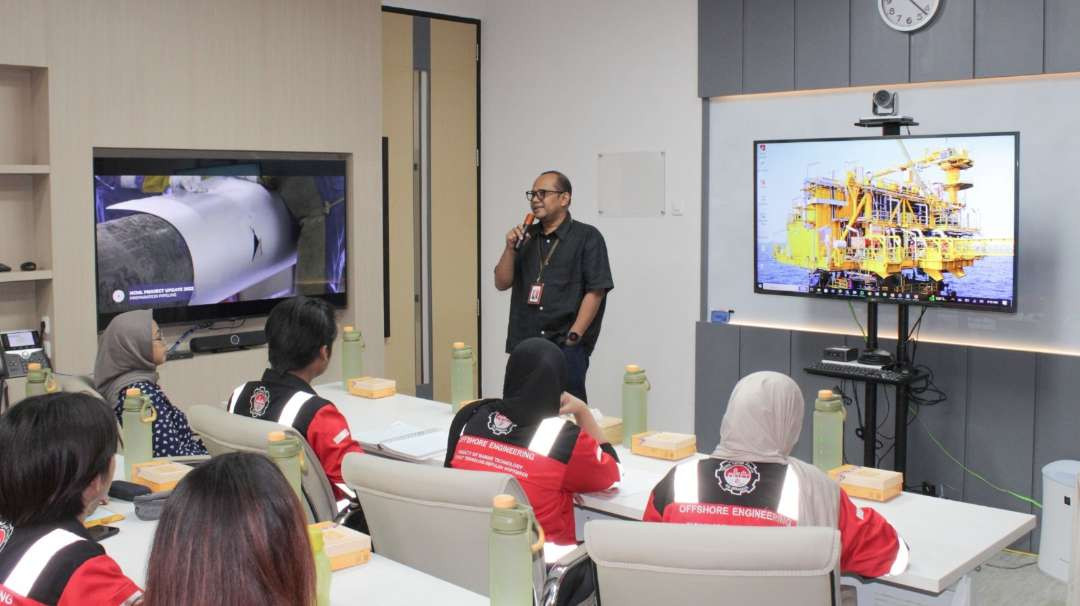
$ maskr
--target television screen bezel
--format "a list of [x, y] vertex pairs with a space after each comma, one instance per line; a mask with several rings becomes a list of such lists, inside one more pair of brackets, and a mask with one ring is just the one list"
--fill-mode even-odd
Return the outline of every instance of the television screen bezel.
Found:
[[[981, 311], [1015, 314], [1018, 310], [1018, 273], [1020, 253], [1019, 237], [1020, 157], [1020, 131], [996, 131], [991, 132], [929, 134], [815, 138], [781, 139], [763, 139], [753, 141], [753, 264], [751, 277], [755, 294], [776, 295], [820, 299], [834, 299], [852, 302], [869, 302], [899, 305], [917, 305], [927, 307]], [[1014, 192], [1013, 201], [1014, 223], [1014, 248], [1012, 272], [1012, 304], [1008, 306], [994, 306], [983, 304], [968, 304], [950, 301], [900, 300], [875, 296], [851, 296], [835, 294], [770, 290], [758, 286], [758, 171], [758, 152], [760, 144], [834, 142], [840, 141], [889, 140], [897, 139], [906, 140], [958, 137], [987, 137], [991, 136], [1012, 136], [1014, 141]]]
[[[119, 161], [130, 162], [132, 167], [138, 167], [140, 163], [147, 167], [155, 167], [164, 162], [230, 162], [242, 164], [266, 160], [308, 162], [340, 162], [345, 180], [345, 239], [346, 257], [344, 271], [345, 291], [338, 293], [328, 293], [308, 296], [325, 300], [337, 309], [344, 309], [348, 306], [349, 230], [348, 226], [350, 182], [349, 174], [350, 155], [342, 153], [223, 151], [94, 148], [91, 183], [98, 174], [99, 161]], [[274, 306], [290, 297], [190, 306], [135, 308], [150, 310], [155, 321], [160, 325], [167, 325], [236, 320], [268, 315]], [[98, 253], [96, 229], [97, 223], [92, 185], [90, 210], [94, 235], [94, 273], [95, 311], [97, 318], [97, 331], [103, 331], [112, 319], [124, 312], [102, 312], [97, 309], [98, 291]], [[194, 174], [189, 170], [181, 174]], [[143, 174], [136, 170], [133, 174]]]

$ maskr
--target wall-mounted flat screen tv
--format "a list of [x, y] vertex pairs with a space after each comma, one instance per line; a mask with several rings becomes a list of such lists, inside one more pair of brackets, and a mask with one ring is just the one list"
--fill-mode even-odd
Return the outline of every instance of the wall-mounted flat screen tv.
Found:
[[115, 315], [133, 309], [152, 309], [159, 323], [204, 321], [266, 314], [279, 300], [296, 295], [320, 297], [341, 308], [346, 305], [346, 224], [347, 174], [345, 157], [337, 154], [295, 154], [239, 152], [179, 152], [151, 150], [100, 150], [95, 150], [93, 188], [98, 326], [102, 330]]

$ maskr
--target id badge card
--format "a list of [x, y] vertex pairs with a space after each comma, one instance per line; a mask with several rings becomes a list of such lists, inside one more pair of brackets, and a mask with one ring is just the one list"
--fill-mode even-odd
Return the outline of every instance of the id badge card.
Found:
[[527, 299], [527, 303], [530, 305], [540, 305], [544, 286], [542, 283], [533, 283], [530, 288]]

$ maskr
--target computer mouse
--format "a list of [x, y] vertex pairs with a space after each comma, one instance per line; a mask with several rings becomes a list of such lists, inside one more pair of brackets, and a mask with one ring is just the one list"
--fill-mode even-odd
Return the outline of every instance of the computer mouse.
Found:
[[33, 271], [37, 269], [37, 264], [31, 261], [26, 261], [19, 266], [22, 271]]
[[0, 264], [0, 273], [5, 272], [9, 272], [11, 271], [11, 267], [5, 264], [1, 263]]

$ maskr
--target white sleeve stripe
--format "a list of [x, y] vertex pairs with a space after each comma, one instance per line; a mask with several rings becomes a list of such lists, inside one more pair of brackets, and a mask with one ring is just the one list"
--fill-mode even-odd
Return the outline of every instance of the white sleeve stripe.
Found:
[[19, 595], [27, 596], [38, 578], [55, 555], [61, 550], [71, 544], [85, 539], [63, 529], [56, 529], [37, 540], [26, 552], [2, 584]]
[[347, 438], [348, 438], [350, 434], [348, 427], [340, 431], [333, 439], [334, 444], [339, 444]]
[[790, 463], [787, 468], [779, 502], [777, 513], [786, 517], [798, 523], [799, 519], [800, 491], [800, 484], [799, 479], [792, 465]]
[[277, 422], [282, 425], [293, 426], [296, 417], [305, 403], [313, 396], [304, 392], [298, 392], [291, 397], [282, 410]]
[[541, 421], [527, 449], [543, 456], [548, 456], [563, 426], [566, 421], [557, 417], [553, 417]]
[[898, 534], [897, 537], [898, 543], [897, 554], [887, 575], [897, 575], [903, 573], [908, 567], [910, 557], [909, 554], [909, 549], [904, 541]]
[[230, 399], [228, 406], [228, 413], [234, 413], [237, 402], [246, 384], [238, 387], [234, 390]]
[[675, 469], [674, 480], [674, 502], [683, 503], [695, 503], [699, 502], [698, 493], [698, 482], [697, 478], [698, 462], [695, 460], [678, 465]]
[[132, 595], [122, 602], [120, 606], [133, 606], [141, 601], [143, 595], [141, 591], [135, 591]]
[[352, 499], [356, 499], [356, 493], [344, 483], [335, 483], [335, 487], [336, 486], [346, 495]]

